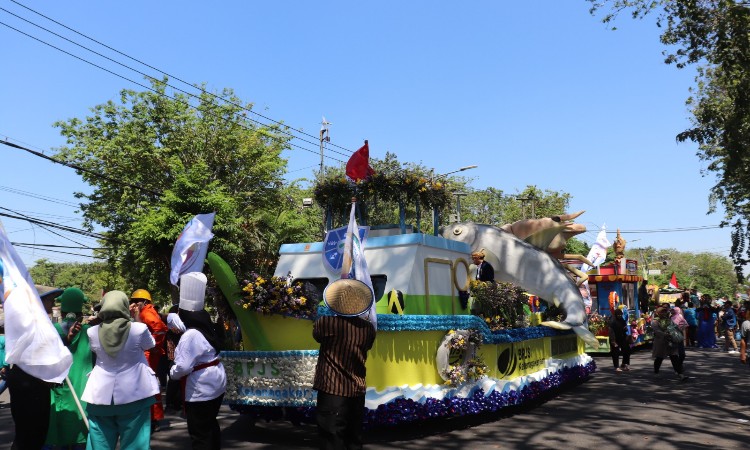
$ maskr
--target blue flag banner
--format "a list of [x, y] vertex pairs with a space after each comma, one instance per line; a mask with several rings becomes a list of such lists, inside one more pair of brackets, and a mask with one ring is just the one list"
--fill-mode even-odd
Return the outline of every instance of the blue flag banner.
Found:
[[[348, 226], [327, 231], [324, 242], [322, 255], [326, 268], [333, 272], [340, 273], [342, 267], [344, 256], [344, 248]], [[364, 245], [370, 228], [366, 226], [362, 226], [357, 228], [359, 239]]]

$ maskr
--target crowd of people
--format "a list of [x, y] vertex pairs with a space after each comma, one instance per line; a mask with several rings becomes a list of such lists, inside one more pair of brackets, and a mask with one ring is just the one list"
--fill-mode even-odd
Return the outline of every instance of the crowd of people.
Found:
[[[747, 358], [746, 352], [750, 341], [750, 299], [739, 305], [725, 298], [715, 301], [709, 293], [699, 296], [695, 290], [683, 292], [673, 304], [663, 303], [656, 307], [651, 318], [651, 329], [653, 333], [652, 350], [654, 376], [659, 376], [663, 361], [668, 358], [676, 375], [680, 381], [688, 381], [689, 377], [684, 372], [684, 363], [686, 356], [686, 348], [700, 348], [719, 349], [719, 340], [723, 339], [723, 351], [734, 355], [739, 354], [741, 363], [746, 364]], [[609, 325], [609, 341], [612, 360], [616, 372], [629, 371], [630, 350], [634, 343], [630, 336], [627, 320], [623, 319], [623, 308], [613, 310]], [[640, 306], [648, 308], [648, 303], [638, 302]], [[645, 292], [645, 282], [640, 289]]]
[[[182, 386], [181, 392], [169, 391], [167, 406], [183, 408], [193, 449], [219, 449], [221, 445], [220, 430], [217, 418], [226, 387], [225, 370], [218, 357], [222, 340], [204, 305], [207, 276], [198, 272], [184, 274], [180, 280], [180, 302], [167, 314], [159, 314], [154, 307], [149, 291], [139, 289], [129, 295], [116, 289], [105, 294], [90, 316], [85, 315], [83, 310], [87, 300], [82, 290], [73, 286], [64, 290], [36, 286], [45, 310], [52, 317], [53, 307], [58, 302], [61, 320], [52, 321], [59, 337], [72, 355], [72, 365], [63, 384], [53, 384], [25, 373], [18, 365], [7, 367], [0, 359], [0, 374], [7, 383], [15, 432], [12, 450], [68, 450], [149, 449], [152, 433], [168, 425], [164, 419], [164, 405], [161, 393], [166, 384]], [[168, 383], [159, 382], [158, 372], [168, 373]], [[0, 358], [4, 350], [0, 344]]]

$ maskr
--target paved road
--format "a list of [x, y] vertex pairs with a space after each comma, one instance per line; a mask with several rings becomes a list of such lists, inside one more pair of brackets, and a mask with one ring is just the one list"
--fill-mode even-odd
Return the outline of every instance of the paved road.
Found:
[[[685, 368], [692, 378], [688, 383], [679, 383], [671, 372], [669, 361], [665, 361], [660, 379], [653, 376], [650, 350], [644, 349], [633, 354], [632, 372], [615, 374], [608, 356], [595, 357], [599, 370], [583, 383], [562, 390], [539, 404], [501, 414], [471, 419], [454, 419], [393, 429], [366, 432], [366, 449], [558, 449], [648, 449], [653, 450], [682, 449], [732, 449], [747, 448], [750, 434], [750, 368], [740, 365], [738, 356], [707, 349], [689, 349]], [[292, 449], [317, 447], [314, 426], [295, 426], [282, 422], [252, 424], [248, 419], [223, 407], [220, 415], [224, 449]], [[190, 446], [184, 419], [170, 414], [171, 428], [155, 433], [152, 439], [152, 449], [186, 449]], [[12, 439], [13, 430], [6, 392], [0, 400], [0, 449], [7, 449]]]

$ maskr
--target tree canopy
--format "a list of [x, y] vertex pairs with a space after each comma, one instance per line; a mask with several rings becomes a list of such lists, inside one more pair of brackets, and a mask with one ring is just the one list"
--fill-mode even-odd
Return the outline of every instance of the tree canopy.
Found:
[[681, 288], [695, 288], [700, 292], [710, 294], [715, 298], [722, 296], [731, 297], [740, 290], [733, 267], [732, 261], [726, 257], [718, 254], [707, 252], [697, 253], [680, 251], [672, 248], [666, 249], [656, 249], [652, 247], [640, 248], [636, 247], [632, 249], [626, 248], [625, 252], [626, 258], [638, 260], [640, 269], [658, 269], [662, 272], [657, 275], [649, 275], [649, 282], [664, 287], [669, 283], [673, 271]]
[[[293, 198], [299, 196], [299, 188], [285, 185], [282, 178], [286, 169], [286, 161], [280, 153], [288, 147], [288, 137], [281, 125], [261, 126], [250, 118], [251, 104], [246, 105], [227, 88], [217, 95], [204, 91], [197, 99], [178, 93], [167, 92], [167, 79], [161, 81], [151, 80], [152, 89], [142, 92], [122, 89], [118, 102], [110, 101], [91, 108], [92, 114], [84, 119], [75, 118], [55, 123], [68, 143], [58, 151], [57, 157], [86, 169], [77, 173], [94, 189], [90, 194], [78, 193], [86, 228], [103, 228], [108, 250], [104, 254], [132, 288], [145, 288], [164, 294], [168, 292], [170, 257], [176, 238], [184, 226], [195, 214], [216, 212], [211, 248], [241, 273], [269, 264], [278, 250], [268, 236], [281, 236], [304, 241], [309, 231], [321, 228], [300, 223], [316, 219], [309, 213], [287, 214], [302, 205]], [[269, 213], [277, 219], [269, 220]], [[283, 216], [291, 220], [278, 220]]]
[[592, 5], [592, 14], [608, 8], [602, 20], [612, 24], [621, 12], [629, 12], [633, 18], [640, 19], [649, 14], [656, 14], [658, 27], [664, 26], [661, 41], [665, 46], [665, 62], [680, 68], [695, 64], [697, 68], [696, 84], [686, 102], [692, 111], [692, 127], [678, 134], [677, 141], [691, 141], [698, 144], [697, 157], [708, 162], [705, 174], [714, 174], [717, 180], [711, 191], [709, 212], [713, 212], [717, 201], [724, 206], [726, 213], [722, 225], [732, 225], [732, 257], [738, 279], [742, 279], [742, 267], [750, 261], [750, 248], [747, 241], [750, 236], [750, 33], [750, 10], [747, 2], [728, 0], [588, 0]]
[[77, 287], [84, 291], [91, 305], [97, 304], [101, 299], [102, 293], [114, 289], [123, 289], [124, 280], [105, 263], [101, 262], [87, 263], [53, 263], [46, 259], [41, 259], [36, 261], [34, 266], [29, 269], [30, 274], [36, 284], [57, 287], [63, 289], [70, 287]]

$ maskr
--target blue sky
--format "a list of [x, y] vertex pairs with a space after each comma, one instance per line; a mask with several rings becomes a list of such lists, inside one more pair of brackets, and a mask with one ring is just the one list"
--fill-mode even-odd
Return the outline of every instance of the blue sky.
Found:
[[[631, 247], [650, 246], [728, 255], [730, 244], [728, 229], [632, 233], [638, 231], [718, 226], [723, 212], [706, 215], [713, 176], [700, 176], [707, 163], [697, 160], [695, 144], [676, 144], [675, 135], [689, 126], [686, 104], [694, 72], [664, 65], [656, 25], [623, 17], [614, 32], [589, 14], [587, 1], [540, 0], [533, 2], [476, 1], [460, 5], [447, 1], [379, 2], [228, 1], [211, 3], [193, 1], [57, 2], [26, 0], [20, 3], [119, 51], [190, 83], [206, 83], [209, 89], [231, 88], [261, 114], [317, 136], [322, 115], [329, 119], [332, 143], [354, 151], [368, 138], [372, 157], [381, 158], [390, 150], [403, 162], [419, 162], [442, 174], [474, 163], [480, 167], [466, 172], [476, 189], [492, 186], [512, 195], [529, 184], [572, 194], [571, 211], [587, 210], [579, 220], [591, 230], [580, 237], [592, 244], [602, 223], [612, 232], [619, 227]], [[0, 54], [3, 64], [0, 87], [0, 138], [38, 150], [50, 150], [65, 143], [52, 122], [87, 115], [91, 106], [117, 99], [121, 88], [142, 88], [0, 24]], [[6, 146], [0, 146], [4, 170], [0, 182], [0, 207], [74, 227], [80, 226], [72, 192], [88, 189], [71, 170]], [[0, 0], [0, 21], [144, 85], [144, 77], [64, 41], [9, 14], [14, 13], [152, 76], [162, 74], [98, 45], [10, 1]], [[68, 240], [26, 222], [0, 217], [13, 242], [78, 246]], [[296, 142], [301, 148], [288, 152], [290, 178], [310, 177], [319, 163], [318, 145]], [[44, 257], [56, 262], [86, 260], [80, 257], [17, 247], [27, 264]], [[93, 245], [91, 238], [71, 237], [80, 244]], [[85, 255], [85, 250], [61, 249]]]

